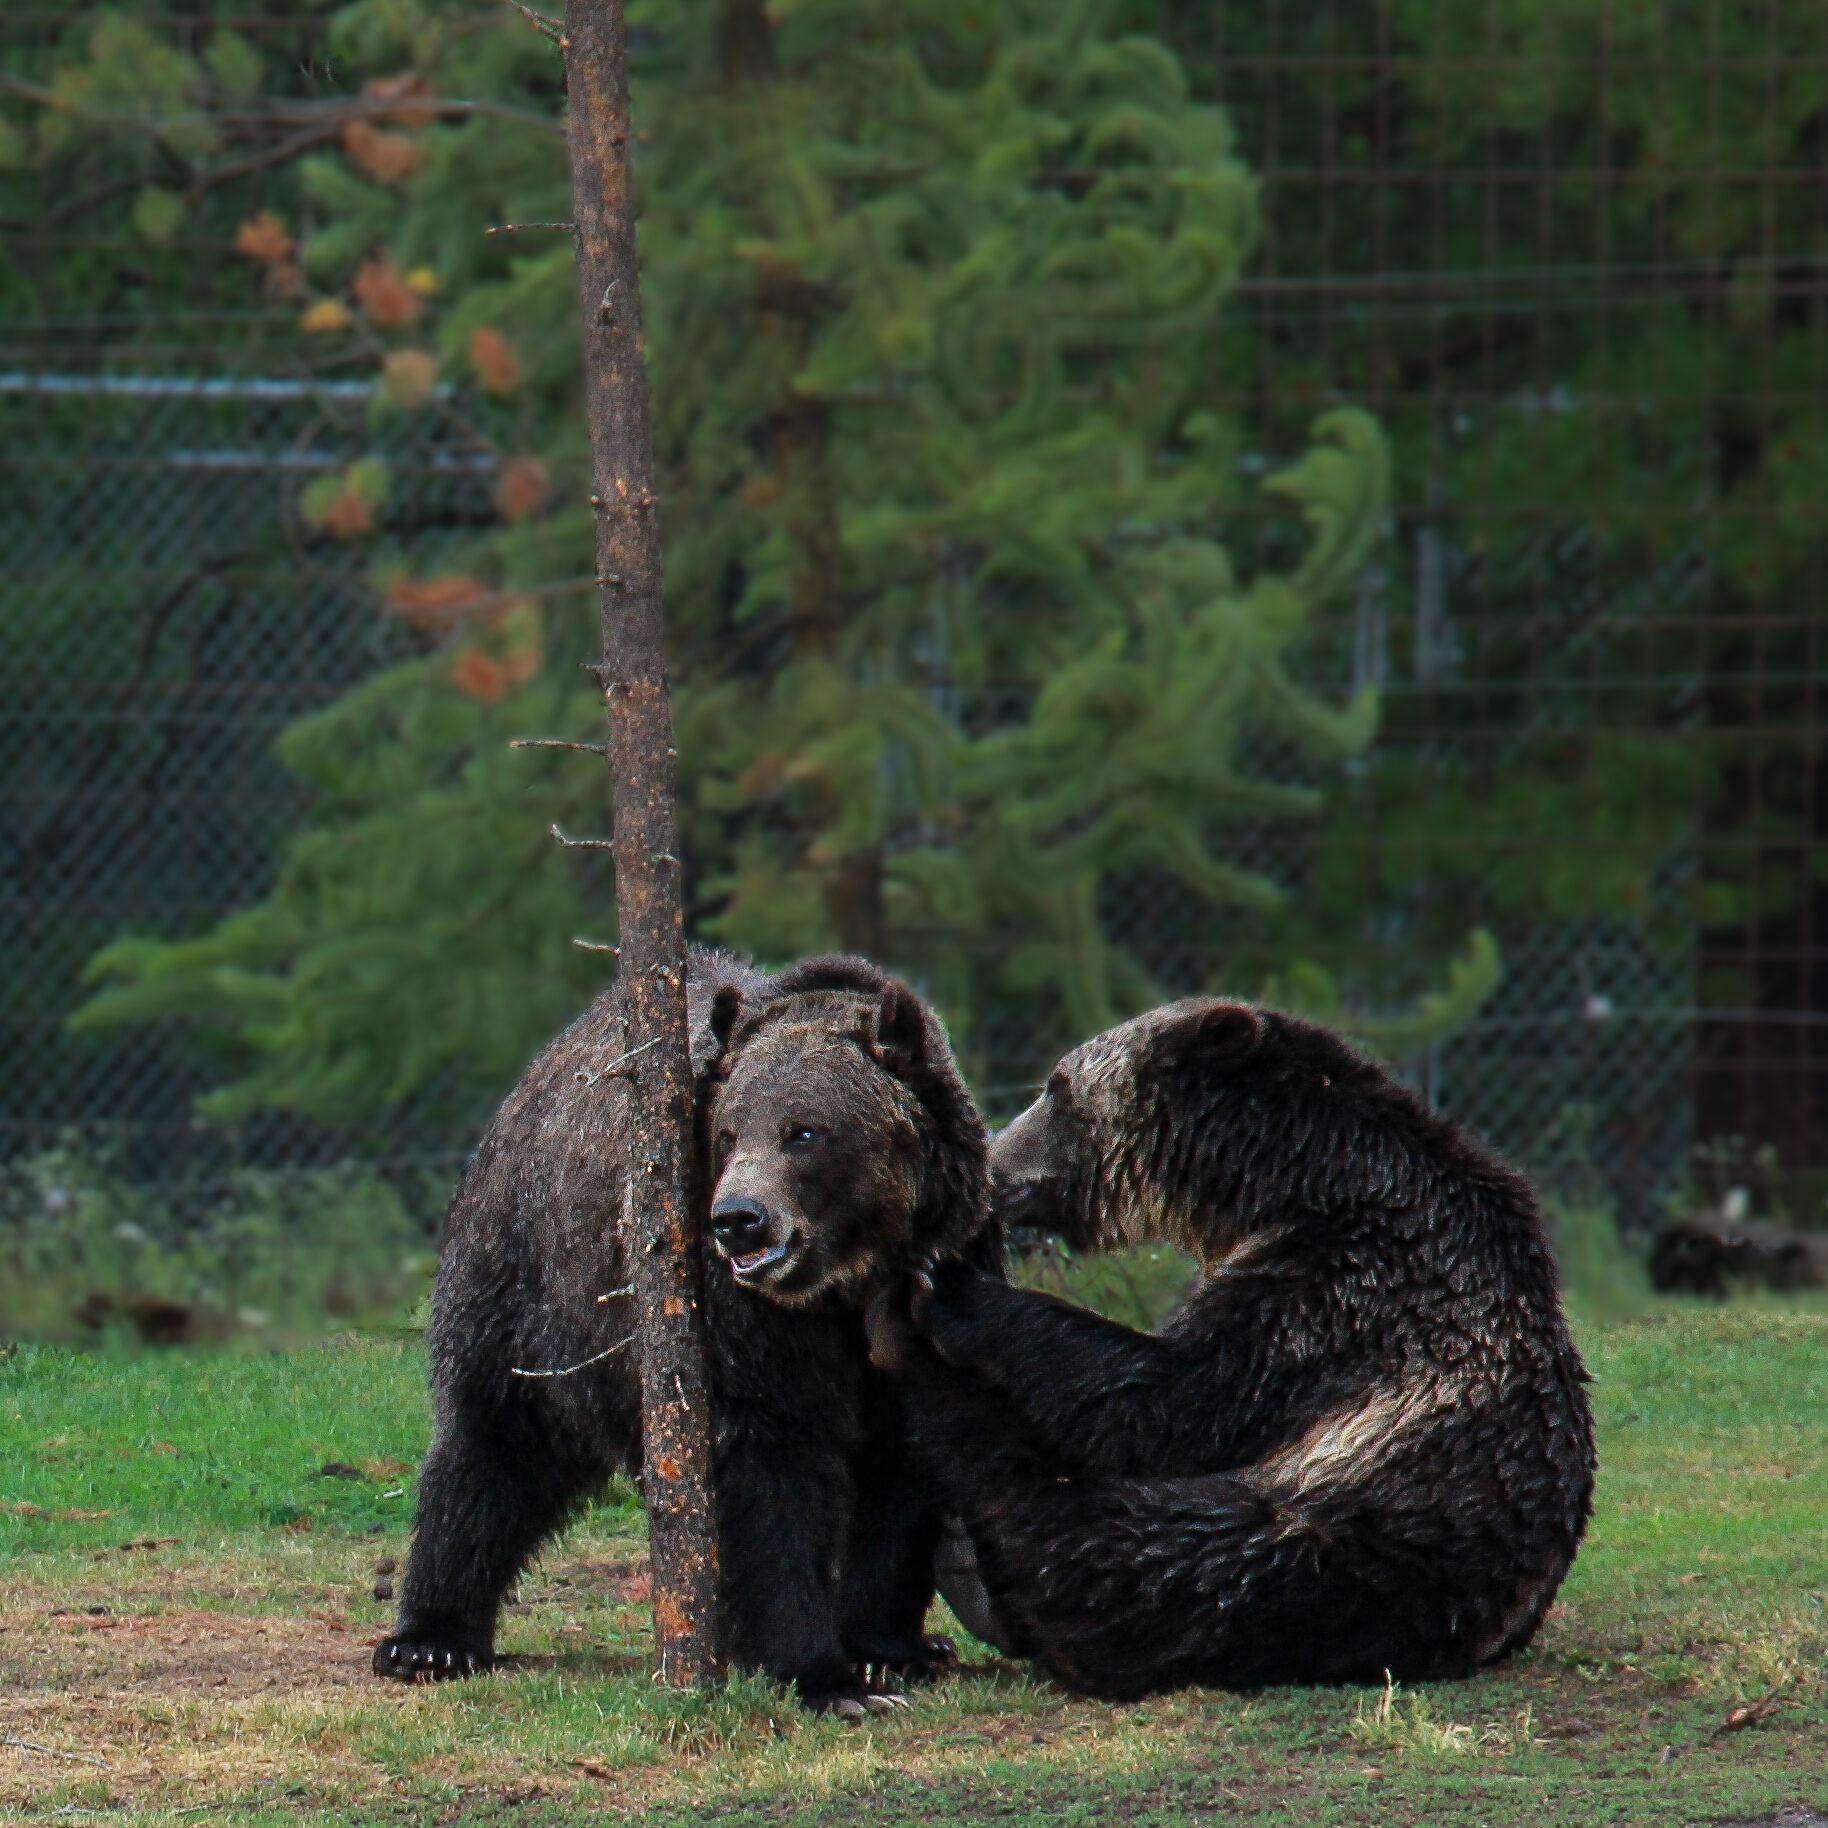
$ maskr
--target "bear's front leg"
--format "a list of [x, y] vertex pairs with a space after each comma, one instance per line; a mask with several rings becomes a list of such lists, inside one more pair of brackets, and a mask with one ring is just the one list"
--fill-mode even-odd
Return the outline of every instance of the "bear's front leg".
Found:
[[851, 1459], [853, 1502], [841, 1605], [841, 1629], [847, 1653], [871, 1677], [927, 1680], [957, 1667], [957, 1653], [949, 1639], [925, 1633], [925, 1620], [934, 1594], [934, 1566], [943, 1520], [934, 1496], [912, 1453], [900, 1389], [888, 1378], [875, 1371], [867, 1373], [863, 1395], [864, 1443]]
[[902, 1708], [906, 1701], [869, 1683], [846, 1649], [841, 1628], [841, 1596], [852, 1503], [849, 1465], [842, 1450], [801, 1433], [761, 1427], [736, 1421], [724, 1432], [716, 1467], [725, 1650], [733, 1665], [759, 1671], [794, 1688], [804, 1706], [853, 1720]]
[[452, 1404], [421, 1469], [417, 1515], [397, 1623], [372, 1656], [374, 1674], [395, 1680], [421, 1682], [467, 1677], [492, 1667], [496, 1616], [503, 1595], [542, 1540], [559, 1528], [571, 1506], [606, 1475], [607, 1467], [578, 1464], [561, 1446], [531, 1403], [492, 1404], [468, 1392]]
[[950, 1261], [917, 1278], [907, 1310], [913, 1324], [948, 1366], [972, 1373], [1010, 1399], [1005, 1408], [1079, 1469], [1120, 1474], [1161, 1471], [1190, 1420], [1184, 1398], [1190, 1373], [1173, 1343], [1132, 1329], [1048, 1295], [1010, 1285], [963, 1264]]

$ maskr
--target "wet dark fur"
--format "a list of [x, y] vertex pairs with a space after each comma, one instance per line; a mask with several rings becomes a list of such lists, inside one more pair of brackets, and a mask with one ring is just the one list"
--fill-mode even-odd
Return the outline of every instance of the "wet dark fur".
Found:
[[992, 1147], [999, 1210], [1008, 1222], [1053, 1228], [1082, 1248], [1167, 1237], [1206, 1265], [1196, 1289], [1154, 1337], [959, 1268], [942, 1271], [912, 1324], [887, 1302], [871, 1317], [880, 1359], [906, 1375], [915, 1439], [969, 1533], [1001, 1635], [1075, 1689], [1119, 1699], [1179, 1685], [1411, 1680], [1463, 1675], [1528, 1643], [1572, 1560], [1589, 1514], [1595, 1459], [1584, 1373], [1560, 1312], [1557, 1272], [1527, 1182], [1328, 1032], [1272, 1013], [1205, 1001], [1172, 1006], [1099, 1037], [1063, 1061], [1048, 1090]]
[[[428, 1336], [437, 1430], [422, 1471], [417, 1527], [395, 1632], [375, 1652], [376, 1672], [405, 1678], [467, 1673], [490, 1664], [500, 1599], [538, 1545], [615, 1471], [637, 1472], [641, 1461], [639, 1396], [632, 1346], [567, 1378], [525, 1379], [512, 1370], [572, 1367], [628, 1339], [632, 1321], [628, 1299], [597, 1300], [626, 1282], [617, 1230], [623, 1148], [615, 1088], [585, 1081], [626, 1050], [613, 989], [549, 1046], [506, 1100], [466, 1171], [452, 1203]], [[898, 1387], [870, 1366], [857, 1307], [867, 1288], [790, 1310], [736, 1285], [723, 1259], [707, 1248], [704, 1274], [726, 1650], [732, 1661], [794, 1683], [808, 1704], [825, 1707], [862, 1695], [865, 1662], [920, 1675], [940, 1653], [922, 1634], [938, 1520], [906, 1448]], [[886, 994], [913, 995], [863, 959], [811, 959], [769, 980], [744, 961], [694, 947], [689, 972], [690, 1035], [698, 1114], [697, 1202], [702, 1218], [711, 1188], [701, 1145], [729, 1061], [782, 1021], [817, 1013], [854, 1031]], [[999, 1258], [988, 1227], [985, 1137], [937, 1022], [926, 1013], [920, 1057], [857, 1058], [857, 1073], [895, 1072], [916, 1102], [915, 1215], [903, 1250], [885, 1254], [884, 1272], [960, 1247], [988, 1266]]]

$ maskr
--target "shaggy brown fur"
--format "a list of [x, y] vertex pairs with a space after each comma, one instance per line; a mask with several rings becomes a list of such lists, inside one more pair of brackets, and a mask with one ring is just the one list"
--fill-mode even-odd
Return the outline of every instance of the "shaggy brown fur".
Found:
[[1589, 1513], [1595, 1461], [1583, 1371], [1560, 1312], [1555, 1266], [1527, 1183], [1330, 1032], [1241, 1005], [1195, 999], [1136, 1018], [1066, 1056], [1040, 1099], [997, 1139], [992, 1158], [1005, 1220], [1057, 1230], [1079, 1249], [1166, 1239], [1193, 1252], [1204, 1271], [1192, 1294], [1153, 1337], [955, 1266], [936, 1271], [911, 1317], [884, 1301], [871, 1316], [880, 1360], [906, 1375], [914, 1437], [977, 1553], [985, 1627], [1077, 1689], [1119, 1698], [1177, 1685], [1421, 1679], [1462, 1674], [1527, 1645], [1571, 1562]]
[[[939, 1521], [906, 1448], [897, 1387], [870, 1367], [858, 1309], [876, 1275], [961, 1248], [993, 1266], [984, 1135], [937, 1022], [908, 988], [861, 959], [813, 959], [770, 980], [742, 960], [694, 949], [688, 983], [699, 1144], [696, 1198], [716, 1240], [704, 1270], [726, 1649], [734, 1662], [793, 1682], [809, 1705], [852, 1713], [885, 1703], [864, 1667], [918, 1676], [945, 1661], [950, 1648], [922, 1636]], [[504, 1103], [454, 1196], [428, 1336], [438, 1427], [421, 1476], [418, 1525], [395, 1631], [375, 1652], [376, 1673], [407, 1679], [463, 1675], [490, 1664], [499, 1599], [531, 1553], [610, 1473], [640, 1468], [640, 1406], [618, 1225], [624, 1155], [619, 1099], [599, 1077], [626, 1049], [613, 991], [555, 1040]]]

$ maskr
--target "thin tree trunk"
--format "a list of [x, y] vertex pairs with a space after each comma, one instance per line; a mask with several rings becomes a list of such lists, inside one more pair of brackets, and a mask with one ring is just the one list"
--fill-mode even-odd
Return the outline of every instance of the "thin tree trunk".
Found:
[[[848, 617], [843, 588], [843, 562], [831, 461], [833, 413], [829, 399], [796, 390], [791, 379], [803, 366], [821, 321], [843, 307], [843, 293], [827, 283], [807, 280], [785, 263], [764, 263], [757, 268], [754, 301], [761, 332], [778, 345], [778, 366], [784, 385], [768, 416], [772, 464], [781, 492], [781, 512], [789, 553], [789, 588], [796, 656], [836, 660]], [[887, 935], [880, 848], [872, 848], [819, 871], [827, 913], [841, 949], [880, 958], [886, 955]], [[764, 90], [777, 73], [772, 25], [764, 0], [723, 0], [720, 24], [721, 61], [726, 88], [734, 95]]]
[[883, 961], [888, 955], [888, 924], [884, 891], [883, 852], [878, 845], [845, 856], [824, 872], [823, 893], [827, 914], [840, 949]]
[[[796, 652], [835, 660], [847, 617], [843, 593], [842, 553], [831, 464], [832, 414], [828, 400], [790, 390], [771, 412], [770, 426], [775, 465], [783, 488], [782, 507], [788, 540], [790, 598], [796, 633]], [[796, 359], [802, 360], [812, 341], [812, 323], [802, 320], [794, 325]]]
[[646, 1502], [650, 1535], [655, 1635], [663, 1681], [680, 1686], [715, 1682], [722, 1674], [716, 1615], [718, 1567], [700, 1295], [701, 1244], [690, 1199], [691, 1111], [680, 871], [659, 533], [637, 265], [623, 0], [571, 0], [565, 23], [570, 151], [597, 527], [620, 956], [630, 1073], [626, 1081], [628, 1166], [622, 1233], [634, 1291], [641, 1362]]
[[720, 25], [720, 48], [723, 73], [726, 84], [735, 90], [772, 80], [775, 73], [773, 30], [763, 0], [724, 0]]

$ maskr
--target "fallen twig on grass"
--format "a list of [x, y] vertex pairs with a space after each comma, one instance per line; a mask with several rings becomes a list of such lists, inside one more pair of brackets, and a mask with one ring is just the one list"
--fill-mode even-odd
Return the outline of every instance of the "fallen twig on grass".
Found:
[[110, 1768], [105, 1760], [91, 1755], [68, 1751], [42, 1744], [8, 1736], [0, 1737], [0, 1745], [28, 1751], [38, 1752], [55, 1757], [91, 1764], [105, 1769]]

